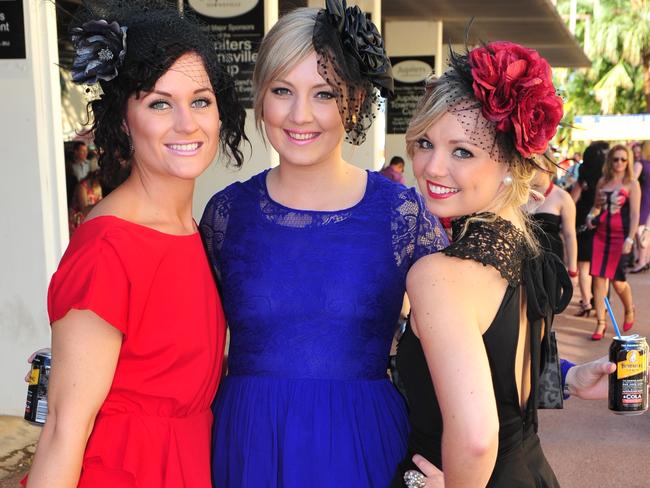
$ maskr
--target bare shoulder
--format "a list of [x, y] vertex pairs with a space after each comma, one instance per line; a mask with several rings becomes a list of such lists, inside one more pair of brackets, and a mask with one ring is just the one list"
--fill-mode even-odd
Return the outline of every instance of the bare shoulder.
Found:
[[419, 294], [423, 291], [428, 294], [431, 300], [431, 289], [436, 288], [435, 296], [443, 300], [454, 299], [465, 300], [472, 291], [481, 290], [483, 286], [503, 289], [507, 283], [496, 269], [471, 259], [463, 259], [446, 255], [440, 252], [420, 258], [411, 268], [407, 276], [407, 290], [410, 295]]
[[507, 282], [495, 268], [470, 259], [463, 259], [438, 253], [420, 258], [407, 274], [407, 291], [416, 318], [420, 321], [427, 316], [433, 314], [439, 319], [433, 322], [447, 323], [451, 320], [477, 324], [482, 334], [489, 327], [500, 305], [507, 287]]
[[569, 206], [575, 206], [575, 204], [572, 197], [570, 193], [563, 189], [558, 187], [558, 196], [562, 206], [568, 205]]
[[84, 220], [87, 221], [97, 217], [110, 215], [128, 220], [132, 220], [132, 213], [134, 206], [130, 200], [128, 193], [122, 187], [118, 187], [106, 197], [101, 200], [93, 207]]

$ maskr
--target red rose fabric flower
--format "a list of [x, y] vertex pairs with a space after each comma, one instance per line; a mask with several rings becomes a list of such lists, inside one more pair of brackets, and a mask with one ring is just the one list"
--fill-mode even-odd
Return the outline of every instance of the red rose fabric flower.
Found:
[[475, 49], [468, 54], [473, 80], [473, 90], [477, 100], [481, 103], [483, 116], [488, 120], [495, 123], [497, 130], [501, 132], [513, 131], [515, 147], [523, 157], [527, 157], [544, 152], [548, 143], [556, 133], [557, 127], [563, 115], [562, 99], [555, 94], [550, 64], [534, 50], [509, 42], [495, 42]]

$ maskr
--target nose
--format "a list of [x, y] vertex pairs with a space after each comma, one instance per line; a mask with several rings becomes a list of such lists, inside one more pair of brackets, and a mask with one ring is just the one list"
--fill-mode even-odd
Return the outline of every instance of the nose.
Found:
[[198, 127], [198, 125], [193, 112], [190, 107], [186, 107], [177, 105], [174, 112], [174, 127], [177, 133], [181, 133], [190, 134], [196, 131]]
[[431, 150], [425, 152], [424, 171], [425, 175], [433, 177], [442, 177], [448, 174], [446, 160], [443, 153], [434, 149], [429, 149]]
[[293, 123], [300, 124], [305, 124], [311, 122], [313, 119], [313, 109], [311, 101], [308, 96], [295, 96], [291, 108], [290, 119]]

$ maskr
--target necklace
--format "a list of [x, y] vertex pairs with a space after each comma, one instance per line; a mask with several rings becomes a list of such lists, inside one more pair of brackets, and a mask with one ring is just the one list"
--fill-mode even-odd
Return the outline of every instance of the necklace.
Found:
[[544, 193], [544, 197], [546, 198], [551, 192], [554, 186], [554, 184], [552, 180]]

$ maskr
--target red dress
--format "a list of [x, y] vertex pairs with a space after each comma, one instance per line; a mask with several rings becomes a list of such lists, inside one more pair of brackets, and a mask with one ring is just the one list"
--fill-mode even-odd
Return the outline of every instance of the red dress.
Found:
[[[124, 337], [112, 385], [98, 415], [85, 452], [79, 487], [211, 488], [210, 458], [212, 414], [210, 408], [220, 378], [225, 340], [225, 322], [221, 304], [199, 234], [175, 236], [111, 216], [101, 216], [82, 224], [75, 233], [50, 284], [48, 299], [48, 310], [51, 323], [61, 319], [70, 309], [91, 310], [123, 333]], [[88, 381], [92, 381], [93, 364], [88, 364]]]

